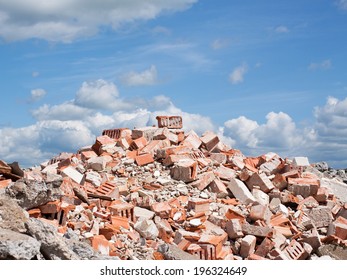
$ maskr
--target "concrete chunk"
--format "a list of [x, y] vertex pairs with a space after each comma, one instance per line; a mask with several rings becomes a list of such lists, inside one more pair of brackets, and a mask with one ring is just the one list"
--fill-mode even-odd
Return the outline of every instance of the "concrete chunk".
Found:
[[232, 178], [229, 183], [228, 188], [232, 193], [235, 197], [243, 203], [248, 204], [255, 202], [256, 200], [247, 187], [243, 182], [238, 179], [234, 178]]

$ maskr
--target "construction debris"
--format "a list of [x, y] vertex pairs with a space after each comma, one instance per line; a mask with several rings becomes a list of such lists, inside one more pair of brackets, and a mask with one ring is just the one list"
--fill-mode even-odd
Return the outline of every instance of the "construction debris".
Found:
[[0, 161], [0, 259], [158, 259], [180, 260], [184, 259], [231, 260], [247, 259], [252, 260], [294, 260], [328, 258], [333, 259], [347, 259], [347, 190], [345, 170], [335, 171], [323, 163], [310, 164], [306, 157], [282, 158], [273, 152], [255, 157], [248, 157], [222, 143], [218, 136], [212, 132], [206, 132], [200, 137], [193, 131], [184, 133], [181, 116], [157, 116], [158, 127], [106, 129], [90, 147], [85, 147], [73, 154], [63, 153], [37, 167], [22, 170], [17, 163], [10, 164]]

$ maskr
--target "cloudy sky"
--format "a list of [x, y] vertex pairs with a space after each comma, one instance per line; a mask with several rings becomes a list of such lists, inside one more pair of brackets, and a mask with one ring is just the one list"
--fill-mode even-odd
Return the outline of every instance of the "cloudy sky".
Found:
[[104, 128], [127, 127], [131, 128], [155, 124], [155, 116], [159, 114], [182, 114], [185, 128], [195, 130], [200, 134], [207, 130], [215, 131], [231, 147], [239, 149], [246, 155], [258, 155], [272, 151], [283, 157], [308, 156], [311, 162], [326, 161], [333, 167], [347, 168], [347, 0], [270, 0], [264, 1], [238, 0], [103, 0], [0, 0], [0, 158], [8, 162], [19, 161], [22, 166], [36, 165], [63, 151], [74, 152], [80, 147], [92, 144]]

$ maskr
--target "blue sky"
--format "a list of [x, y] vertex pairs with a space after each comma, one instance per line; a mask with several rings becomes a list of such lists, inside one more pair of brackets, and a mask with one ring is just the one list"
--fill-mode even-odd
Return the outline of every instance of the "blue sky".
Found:
[[231, 147], [239, 149], [246, 155], [258, 155], [268, 152], [277, 152], [281, 157], [308, 156], [311, 162], [324, 161], [335, 167], [347, 168], [347, 67], [347, 0], [341, 0], [260, 1], [242, 0], [165, 0], [161, 1], [115, 0], [96, 1], [92, 0], [0, 0], [0, 90], [1, 94], [0, 117], [0, 158], [9, 162], [18, 160], [24, 167], [37, 164], [63, 151], [74, 152], [80, 147], [92, 144], [104, 128], [154, 125], [156, 114], [182, 114], [186, 130], [193, 129], [200, 133], [212, 129]]

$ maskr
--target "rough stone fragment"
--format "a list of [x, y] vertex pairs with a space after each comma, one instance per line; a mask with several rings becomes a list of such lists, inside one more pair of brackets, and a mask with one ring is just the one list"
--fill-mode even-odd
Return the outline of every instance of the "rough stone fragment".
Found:
[[33, 238], [27, 235], [16, 232], [9, 230], [0, 228], [0, 259], [28, 260], [33, 259], [35, 256], [40, 254], [40, 242]]
[[152, 220], [149, 220], [139, 219], [135, 224], [134, 226], [135, 230], [139, 232], [142, 237], [147, 239], [151, 239], [153, 240], [157, 238], [159, 234], [159, 232], [155, 224]]
[[59, 236], [55, 227], [49, 224], [43, 222], [34, 218], [30, 218], [26, 223], [27, 233], [33, 237], [41, 243], [40, 251], [44, 257], [48, 260], [76, 260], [80, 259], [68, 246], [63, 237]]
[[45, 182], [40, 182], [32, 180], [22, 179], [15, 183], [6, 190], [7, 194], [13, 198], [17, 199], [18, 204], [23, 208], [27, 210], [28, 209], [34, 208], [47, 203], [47, 202], [52, 201], [59, 199], [63, 194], [60, 188], [59, 188], [62, 182], [61, 180], [55, 181], [51, 183], [46, 184]]
[[315, 225], [317, 228], [329, 226], [333, 219], [330, 208], [326, 206], [318, 206], [320, 207], [309, 209], [303, 209], [303, 211]]
[[23, 210], [14, 200], [7, 196], [0, 196], [0, 227], [1, 229], [5, 229], [12, 230], [18, 232], [24, 232], [26, 231], [25, 224], [28, 218]]

